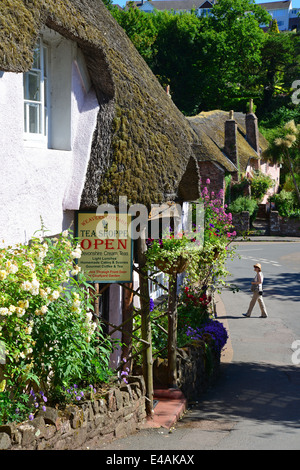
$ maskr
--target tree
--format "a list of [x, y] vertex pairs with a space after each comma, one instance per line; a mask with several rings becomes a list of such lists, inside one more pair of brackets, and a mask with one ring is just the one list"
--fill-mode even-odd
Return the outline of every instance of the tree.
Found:
[[258, 74], [261, 78], [259, 79], [263, 86], [263, 107], [265, 112], [270, 109], [272, 100], [276, 92], [277, 88], [282, 94], [285, 90], [286, 94], [291, 86], [291, 78], [290, 74], [296, 66], [295, 37], [294, 33], [290, 33], [286, 32], [282, 33], [271, 32], [265, 34], [262, 50], [262, 63]]
[[157, 12], [153, 17], [154, 24], [156, 25], [157, 35], [155, 43], [155, 47], [156, 51], [153, 57], [152, 70], [158, 77], [163, 86], [170, 85], [172, 99], [182, 112], [188, 114], [192, 114], [197, 111], [197, 106], [201, 89], [201, 80], [202, 74], [198, 64], [201, 53], [199, 46], [199, 39], [200, 19], [194, 14], [187, 13], [175, 14], [168, 12]]
[[157, 32], [153, 19], [153, 15], [148, 14], [131, 5], [126, 11], [115, 7], [111, 9], [111, 13], [119, 24], [123, 28], [130, 39], [143, 58], [144, 58], [151, 68], [152, 63], [152, 58], [155, 54], [156, 46], [155, 48], [155, 43]]
[[[205, 87], [207, 107], [221, 107], [225, 109], [233, 108], [244, 110], [249, 99], [249, 89], [252, 97], [257, 81], [256, 73], [261, 64], [261, 50], [264, 38], [264, 34], [259, 24], [268, 22], [270, 18], [267, 12], [250, 0], [221, 0], [212, 8], [212, 15], [207, 18], [200, 40], [206, 53], [206, 60], [201, 64], [205, 75], [209, 81]], [[239, 107], [239, 102], [242, 98], [242, 103]]]
[[294, 121], [292, 120], [280, 128], [278, 128], [268, 148], [263, 155], [274, 163], [283, 163], [287, 165], [291, 175], [295, 189], [296, 196], [300, 208], [300, 194], [295, 175], [294, 166], [300, 155], [300, 125], [296, 126]]

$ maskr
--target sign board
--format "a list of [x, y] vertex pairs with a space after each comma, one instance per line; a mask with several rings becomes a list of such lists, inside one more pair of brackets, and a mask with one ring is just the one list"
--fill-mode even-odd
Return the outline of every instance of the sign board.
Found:
[[81, 256], [77, 261], [78, 264], [85, 273], [89, 282], [98, 283], [111, 283], [116, 282], [120, 283], [132, 281], [133, 252], [133, 242], [130, 233], [131, 216], [127, 214], [99, 214], [95, 212], [82, 211], [78, 211], [76, 215], [76, 236], [79, 242], [82, 252]]

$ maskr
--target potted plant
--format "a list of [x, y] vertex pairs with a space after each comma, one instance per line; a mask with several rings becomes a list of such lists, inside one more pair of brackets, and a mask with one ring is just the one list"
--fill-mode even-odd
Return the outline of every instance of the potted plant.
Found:
[[152, 267], [156, 266], [159, 270], [168, 274], [172, 275], [181, 273], [193, 265], [193, 260], [196, 260], [199, 253], [202, 248], [202, 244], [198, 241], [196, 236], [188, 237], [185, 233], [181, 232], [175, 235], [171, 228], [161, 239], [155, 239], [149, 238], [147, 241], [147, 263], [148, 267]]

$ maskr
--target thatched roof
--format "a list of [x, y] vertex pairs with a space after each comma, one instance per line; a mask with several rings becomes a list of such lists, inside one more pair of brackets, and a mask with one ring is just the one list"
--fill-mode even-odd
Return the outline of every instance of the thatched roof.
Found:
[[[0, 0], [0, 70], [14, 72], [24, 72], [31, 68], [34, 45], [44, 24], [67, 38], [76, 41], [83, 52], [94, 88], [100, 105], [97, 127], [94, 134], [93, 145], [82, 198], [82, 207], [93, 207], [105, 202], [117, 204], [119, 195], [125, 195], [131, 203], [143, 203], [148, 205], [182, 197], [180, 182], [184, 174], [186, 179], [190, 167], [194, 173], [196, 169], [192, 145], [197, 138], [188, 122], [172, 102], [123, 31], [100, 0]], [[198, 188], [194, 187], [189, 196], [195, 200]]]
[[[225, 132], [225, 122], [228, 118], [228, 112], [217, 110], [213, 111], [203, 112], [193, 117], [189, 117], [188, 119], [200, 140], [207, 144], [202, 146], [197, 146], [197, 155], [200, 160], [212, 160], [224, 167], [229, 172], [238, 170], [229, 159], [224, 152]], [[234, 113], [234, 118], [237, 123], [237, 142], [240, 170], [245, 171], [250, 158], [259, 159], [259, 156], [246, 139], [245, 114], [241, 113]], [[259, 133], [260, 147], [264, 150], [268, 145], [266, 139]], [[206, 146], [209, 150], [206, 152]]]

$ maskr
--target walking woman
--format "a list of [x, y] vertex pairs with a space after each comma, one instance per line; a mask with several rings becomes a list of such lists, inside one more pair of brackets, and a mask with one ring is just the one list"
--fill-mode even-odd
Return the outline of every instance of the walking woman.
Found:
[[267, 313], [263, 299], [263, 281], [264, 277], [261, 269], [261, 265], [258, 263], [254, 265], [254, 270], [256, 274], [251, 284], [251, 290], [253, 293], [253, 295], [249, 305], [248, 310], [245, 316], [250, 317], [251, 314], [254, 307], [256, 303], [257, 300], [261, 311], [261, 318], [265, 318], [268, 316]]

